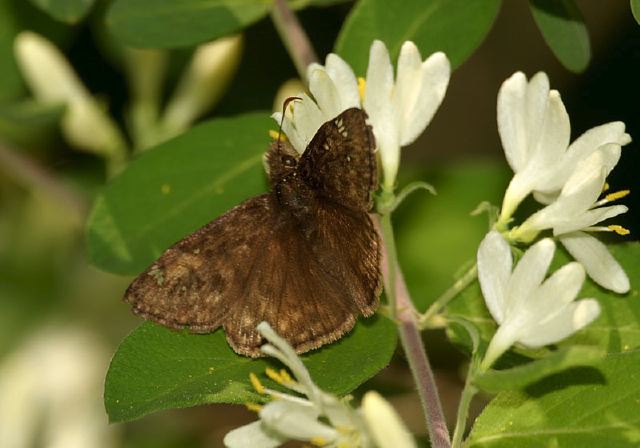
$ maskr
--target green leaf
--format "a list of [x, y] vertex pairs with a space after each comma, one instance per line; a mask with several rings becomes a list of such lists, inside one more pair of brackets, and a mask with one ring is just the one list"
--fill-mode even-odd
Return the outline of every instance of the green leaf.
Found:
[[265, 186], [261, 156], [269, 146], [268, 128], [275, 126], [267, 113], [254, 113], [228, 118], [215, 119], [196, 127], [180, 136], [144, 153], [130, 164], [124, 172], [112, 181], [96, 200], [88, 221], [87, 244], [89, 258], [93, 264], [109, 272], [134, 274], [140, 272], [154, 260], [169, 246], [218, 216], [243, 200], [262, 192]]
[[477, 419], [465, 446], [467, 448], [504, 448], [516, 446], [520, 448], [555, 447], [637, 447], [640, 440], [640, 414], [638, 405], [640, 398], [640, 351], [610, 355], [591, 367], [574, 368], [543, 380], [524, 391], [501, 393], [488, 405]]
[[[624, 269], [631, 281], [631, 291], [623, 296], [602, 289], [588, 278], [577, 299], [591, 297], [597, 299], [602, 309], [601, 314], [597, 319], [575, 335], [562, 342], [561, 346], [580, 345], [598, 347], [609, 353], [623, 352], [640, 347], [640, 299], [640, 262], [640, 243], [635, 242], [619, 245], [612, 245], [608, 248]], [[487, 310], [477, 282], [475, 282], [458, 297], [451, 302], [447, 309], [449, 314], [469, 320], [477, 327], [484, 342], [488, 342], [495, 331], [496, 325]], [[552, 271], [571, 260], [558, 249]], [[453, 327], [448, 335], [455, 341], [464, 344], [467, 338], [458, 334]]]
[[532, 14], [547, 44], [554, 54], [567, 69], [573, 72], [579, 73], [585, 70], [589, 63], [591, 55], [589, 36], [581, 14], [574, 0], [529, 0]]
[[503, 370], [491, 370], [479, 375], [474, 378], [474, 383], [480, 388], [488, 392], [497, 392], [522, 388], [543, 378], [571, 367], [589, 365], [602, 359], [605, 355], [604, 351], [592, 347], [572, 346], [557, 351], [540, 359], [514, 368]]
[[491, 28], [500, 8], [501, 0], [466, 0], [463, 7], [458, 0], [396, 0], [391, 8], [388, 0], [361, 0], [352, 10], [343, 27], [336, 43], [336, 51], [351, 64], [357, 75], [364, 75], [367, 67], [370, 45], [375, 38], [385, 42], [394, 62], [404, 41], [411, 40], [420, 48], [423, 58], [437, 51], [445, 51], [454, 68], [463, 63], [480, 44]]
[[[261, 397], [249, 386], [248, 375], [252, 372], [260, 376], [268, 366], [276, 366], [275, 361], [270, 359], [254, 359], [236, 355], [229, 347], [221, 330], [205, 335], [197, 335], [173, 331], [151, 323], [145, 323], [132, 332], [121, 344], [110, 365], [105, 384], [105, 406], [111, 422], [131, 420], [161, 409], [186, 407], [212, 403], [238, 403], [262, 401]], [[392, 322], [381, 315], [359, 322], [351, 333], [337, 342], [302, 356], [303, 361], [309, 370], [314, 381], [323, 389], [334, 394], [343, 395], [352, 391], [387, 365], [396, 347], [396, 328]], [[283, 390], [280, 386], [265, 380], [269, 387]]]
[[31, 2], [57, 20], [63, 22], [71, 24], [79, 21], [85, 17], [93, 5], [95, 0], [30, 0]]
[[107, 23], [116, 38], [126, 45], [137, 47], [151, 47], [170, 48], [194, 45], [238, 31], [265, 16], [270, 8], [270, 1], [261, 0], [115, 0], [107, 16]]
[[630, 5], [632, 13], [636, 21], [640, 24], [640, 0], [630, 0]]

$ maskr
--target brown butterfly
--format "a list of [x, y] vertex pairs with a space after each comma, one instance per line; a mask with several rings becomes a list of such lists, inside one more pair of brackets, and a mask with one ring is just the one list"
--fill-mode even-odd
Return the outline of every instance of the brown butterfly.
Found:
[[277, 141], [272, 144], [266, 158], [271, 187], [270, 192], [245, 201], [171, 247], [130, 285], [124, 297], [136, 314], [166, 326], [204, 334], [223, 326], [229, 343], [235, 352], [253, 357], [261, 356], [260, 347], [263, 341], [256, 329], [258, 323], [266, 321], [300, 353], [308, 351], [337, 340], [354, 326], [358, 315], [371, 316], [377, 307], [381, 286], [379, 239], [368, 213], [372, 205], [371, 191], [378, 186], [374, 136], [362, 110], [352, 107], [321, 126], [301, 157], [287, 141]]

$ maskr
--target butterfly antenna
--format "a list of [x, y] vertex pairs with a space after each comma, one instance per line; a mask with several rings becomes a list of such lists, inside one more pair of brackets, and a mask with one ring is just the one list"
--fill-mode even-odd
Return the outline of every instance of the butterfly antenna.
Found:
[[278, 136], [277, 141], [278, 149], [280, 149], [281, 138], [282, 132], [282, 128], [285, 116], [286, 110], [290, 103], [297, 100], [302, 101], [302, 98], [293, 96], [294, 97], [287, 97], [283, 103], [282, 114], [281, 120], [279, 125]]

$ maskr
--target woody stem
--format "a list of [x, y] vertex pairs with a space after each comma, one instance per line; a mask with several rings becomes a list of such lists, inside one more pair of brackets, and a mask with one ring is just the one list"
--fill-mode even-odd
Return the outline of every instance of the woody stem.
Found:
[[380, 225], [384, 247], [382, 267], [385, 284], [385, 290], [390, 304], [394, 302], [393, 314], [397, 322], [400, 339], [410, 367], [424, 413], [432, 448], [451, 448], [450, 438], [433, 373], [425, 349], [418, 324], [418, 314], [413, 304], [397, 260], [390, 217], [387, 213], [380, 218]]
[[295, 14], [288, 6], [286, 0], [274, 0], [271, 16], [275, 26], [301, 78], [307, 83], [306, 74], [307, 68], [311, 63], [318, 62], [318, 58], [314, 50], [306, 33], [302, 27]]

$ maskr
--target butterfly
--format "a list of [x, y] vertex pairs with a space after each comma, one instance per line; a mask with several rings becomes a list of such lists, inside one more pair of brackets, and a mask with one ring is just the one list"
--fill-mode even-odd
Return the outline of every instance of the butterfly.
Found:
[[229, 344], [236, 353], [252, 357], [262, 356], [260, 347], [264, 342], [255, 327], [262, 321], [266, 321], [301, 354], [337, 340], [352, 329], [359, 315], [371, 316], [377, 308], [382, 285], [380, 269], [380, 241], [368, 212], [372, 206], [372, 192], [378, 185], [374, 137], [365, 112], [351, 107], [321, 126], [301, 156], [286, 140], [273, 141], [266, 155], [266, 164], [271, 187], [270, 192], [248, 199], [169, 248], [145, 271], [134, 280], [125, 293], [125, 301], [131, 304], [134, 313], [168, 327], [198, 333], [211, 332], [222, 326]]

